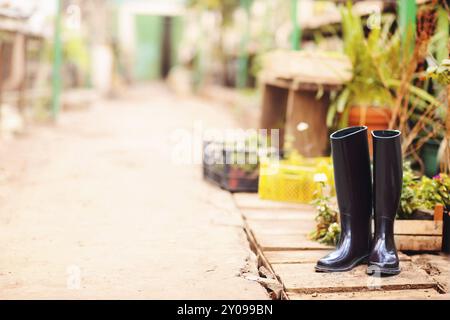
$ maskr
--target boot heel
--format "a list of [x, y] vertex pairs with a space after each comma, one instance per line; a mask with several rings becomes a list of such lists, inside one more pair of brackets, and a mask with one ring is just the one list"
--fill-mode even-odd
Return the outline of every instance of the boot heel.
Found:
[[376, 275], [383, 276], [393, 276], [398, 275], [401, 271], [401, 269], [399, 268], [392, 268], [380, 267], [376, 265], [369, 265], [367, 269], [366, 273], [371, 276], [378, 276]]

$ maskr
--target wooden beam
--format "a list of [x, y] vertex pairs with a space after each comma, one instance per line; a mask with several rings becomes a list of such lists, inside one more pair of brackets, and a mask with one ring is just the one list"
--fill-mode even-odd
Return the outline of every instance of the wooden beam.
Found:
[[394, 227], [394, 231], [395, 235], [428, 236], [442, 236], [443, 225], [443, 221], [411, 220], [396, 220]]
[[411, 290], [405, 289], [407, 290], [379, 290], [351, 292], [323, 293], [304, 294], [294, 293], [288, 293], [289, 300], [412, 300], [439, 299], [444, 297], [436, 289], [421, 289]]
[[403, 251], [441, 251], [442, 245], [442, 236], [434, 236], [402, 235], [395, 235], [395, 241], [397, 249]]
[[415, 289], [429, 289], [436, 288], [437, 284], [427, 273], [410, 262], [403, 262], [401, 265], [402, 272], [398, 275], [394, 277], [371, 277], [366, 274], [367, 265], [361, 265], [347, 272], [329, 273], [319, 273], [314, 271], [315, 263], [289, 264], [273, 264], [272, 266], [277, 275], [281, 278], [288, 294], [294, 292], [307, 294], [316, 293], [351, 292], [358, 292], [376, 290], [392, 290]]

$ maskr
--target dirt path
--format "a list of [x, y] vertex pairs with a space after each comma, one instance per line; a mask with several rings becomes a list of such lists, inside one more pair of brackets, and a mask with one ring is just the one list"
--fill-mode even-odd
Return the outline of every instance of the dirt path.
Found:
[[268, 298], [264, 289], [258, 284], [239, 277], [242, 268], [253, 267], [247, 241], [241, 227], [241, 221], [232, 209], [229, 195], [203, 182], [199, 166], [176, 166], [171, 161], [171, 149], [167, 142], [176, 128], [191, 128], [195, 119], [202, 119], [206, 124], [223, 127], [232, 125], [231, 117], [214, 106], [193, 100], [176, 99], [160, 85], [134, 89], [126, 99], [99, 103], [87, 110], [63, 113], [57, 127], [35, 127], [28, 136], [14, 141], [0, 143], [0, 298], [67, 298], [71, 299], [120, 298], [198, 298], [251, 299]]

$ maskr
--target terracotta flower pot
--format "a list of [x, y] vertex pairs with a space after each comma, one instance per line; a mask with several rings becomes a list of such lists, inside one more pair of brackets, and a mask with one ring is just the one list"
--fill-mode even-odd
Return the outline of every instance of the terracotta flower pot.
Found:
[[350, 108], [349, 113], [349, 126], [357, 126], [364, 125], [368, 127], [369, 150], [371, 157], [373, 152], [372, 149], [372, 139], [371, 130], [383, 130], [388, 129], [390, 120], [392, 114], [390, 109], [381, 107], [359, 107], [355, 106]]

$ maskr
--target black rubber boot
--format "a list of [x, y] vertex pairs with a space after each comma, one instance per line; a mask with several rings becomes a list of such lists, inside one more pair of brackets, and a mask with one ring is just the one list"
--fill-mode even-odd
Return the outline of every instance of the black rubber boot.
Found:
[[337, 249], [318, 261], [315, 269], [319, 272], [336, 272], [347, 271], [362, 263], [366, 263], [370, 251], [371, 229], [372, 199], [372, 187], [370, 163], [370, 158], [368, 148], [367, 127], [362, 126], [343, 129], [331, 134], [331, 142], [336, 192], [340, 215], [341, 235], [338, 244]]
[[373, 167], [374, 173], [374, 200], [373, 204], [374, 208], [375, 232], [374, 239], [369, 259], [369, 266], [367, 270], [367, 274], [394, 275], [400, 273], [399, 261], [394, 239], [394, 222], [399, 205], [402, 187], [402, 178], [403, 174], [402, 165], [401, 140], [401, 132], [396, 130], [381, 130], [372, 132], [373, 139], [374, 163]]

